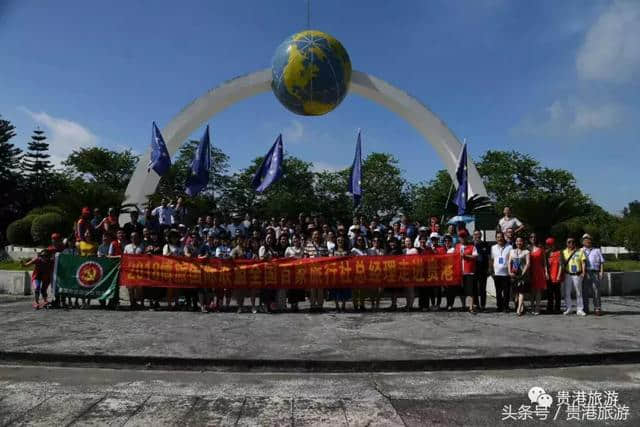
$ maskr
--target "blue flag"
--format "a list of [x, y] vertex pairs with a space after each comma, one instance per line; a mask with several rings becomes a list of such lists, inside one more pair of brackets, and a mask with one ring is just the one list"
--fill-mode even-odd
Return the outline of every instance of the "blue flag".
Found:
[[148, 173], [152, 168], [159, 176], [163, 176], [169, 169], [171, 165], [171, 160], [165, 143], [160, 131], [153, 121], [152, 128], [151, 150], [150, 159], [148, 166]]
[[467, 159], [467, 146], [465, 142], [462, 150], [456, 172], [456, 176], [458, 187], [455, 197], [454, 202], [458, 207], [458, 215], [464, 215], [466, 212], [466, 208], [468, 193], [468, 182]]
[[209, 173], [211, 165], [211, 155], [209, 131], [209, 126], [208, 124], [196, 150], [194, 158], [191, 164], [191, 172], [186, 181], [186, 188], [185, 192], [190, 196], [195, 196], [203, 190], [208, 185], [209, 179]]
[[361, 149], [361, 134], [359, 130], [358, 134], [356, 147], [354, 159], [351, 170], [348, 189], [348, 192], [352, 194], [354, 201], [354, 205], [357, 206], [359, 205], [362, 197], [361, 180], [362, 176], [361, 175], [362, 160]]
[[269, 151], [266, 155], [262, 163], [253, 178], [251, 185], [258, 193], [262, 193], [271, 185], [280, 179], [282, 175], [283, 147], [282, 138], [281, 134], [280, 134]]

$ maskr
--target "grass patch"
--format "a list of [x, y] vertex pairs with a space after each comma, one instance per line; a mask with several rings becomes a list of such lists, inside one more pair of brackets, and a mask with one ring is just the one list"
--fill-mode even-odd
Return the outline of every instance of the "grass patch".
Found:
[[612, 260], [610, 261], [606, 261], [604, 265], [604, 270], [613, 272], [614, 271], [620, 271], [624, 272], [629, 271], [640, 271], [640, 261], [632, 260]]
[[5, 261], [0, 261], [0, 270], [26, 271], [30, 271], [33, 270], [33, 266], [25, 267], [22, 266], [19, 261], [9, 260], [3, 260]]

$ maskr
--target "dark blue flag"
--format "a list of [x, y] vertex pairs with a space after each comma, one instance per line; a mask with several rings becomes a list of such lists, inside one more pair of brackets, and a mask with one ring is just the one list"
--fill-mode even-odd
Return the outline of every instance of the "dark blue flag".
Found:
[[269, 151], [266, 155], [262, 163], [253, 178], [251, 185], [257, 192], [261, 193], [267, 189], [271, 185], [280, 179], [282, 175], [283, 147], [282, 138], [281, 134], [280, 134]]
[[356, 147], [354, 159], [351, 170], [348, 189], [348, 192], [352, 194], [354, 201], [354, 205], [357, 206], [359, 205], [362, 197], [361, 180], [362, 176], [361, 166], [362, 168], [361, 141], [361, 134], [359, 130], [358, 134]]
[[467, 159], [467, 146], [465, 142], [462, 150], [456, 172], [456, 176], [458, 187], [455, 197], [454, 202], [458, 207], [458, 215], [463, 215], [466, 213], [466, 209], [468, 193], [468, 182]]
[[163, 176], [169, 169], [171, 165], [171, 160], [165, 143], [160, 131], [153, 121], [152, 128], [152, 132], [151, 147], [150, 160], [148, 164], [148, 173], [152, 168], [159, 176]]
[[186, 181], [186, 188], [185, 192], [190, 196], [195, 196], [203, 190], [208, 185], [209, 179], [209, 173], [211, 165], [211, 155], [209, 131], [209, 126], [208, 124], [196, 150], [194, 158], [191, 164], [191, 172]]

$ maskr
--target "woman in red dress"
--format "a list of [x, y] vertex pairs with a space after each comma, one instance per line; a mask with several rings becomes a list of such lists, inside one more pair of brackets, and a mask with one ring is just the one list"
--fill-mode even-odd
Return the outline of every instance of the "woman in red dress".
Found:
[[530, 246], [531, 278], [531, 290], [534, 296], [535, 305], [533, 309], [533, 314], [536, 315], [540, 314], [540, 306], [541, 292], [545, 290], [547, 286], [548, 275], [548, 271], [544, 247], [540, 244], [535, 233], [530, 234]]

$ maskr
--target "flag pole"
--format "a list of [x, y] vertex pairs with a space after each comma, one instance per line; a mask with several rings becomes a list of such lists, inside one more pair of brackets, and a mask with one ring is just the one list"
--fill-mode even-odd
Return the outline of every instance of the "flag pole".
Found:
[[[448, 194], [443, 213], [441, 219], [440, 223], [442, 224], [444, 221], [444, 219], [452, 191], [454, 187], [454, 181], [452, 178], [452, 181]], [[466, 138], [463, 138], [463, 149], [466, 142]], [[462, 150], [457, 158], [459, 159], [461, 154], [462, 154]]]

